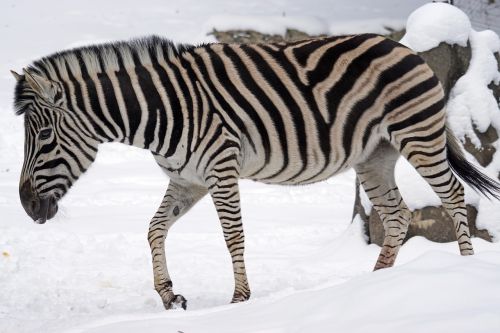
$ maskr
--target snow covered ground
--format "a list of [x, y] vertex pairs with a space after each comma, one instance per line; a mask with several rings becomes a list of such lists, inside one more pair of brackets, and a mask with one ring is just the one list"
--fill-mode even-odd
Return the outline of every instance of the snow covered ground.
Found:
[[498, 281], [500, 272], [497, 268], [500, 261], [497, 255], [490, 253], [482, 253], [474, 258], [463, 258], [443, 252], [436, 251], [427, 253], [410, 263], [393, 269], [355, 277], [344, 283], [336, 284], [328, 283], [306, 291], [287, 292], [237, 306], [223, 306], [207, 311], [194, 311], [186, 313], [174, 313], [110, 318], [69, 331], [93, 333], [118, 332], [135, 332], [145, 328], [150, 332], [216, 332], [221, 333], [244, 332], [364, 332], [496, 332], [500, 326], [500, 317], [497, 309], [500, 292], [498, 288], [486, 294], [481, 286], [470, 281]]
[[[301, 16], [323, 25], [330, 33], [336, 27], [359, 28], [359, 20], [369, 20], [372, 29], [380, 22], [401, 22], [414, 9], [427, 1], [372, 0], [300, 1], [215, 0], [205, 1], [134, 1], [106, 2], [94, 0], [75, 3], [55, 0], [35, 1], [3, 0], [0, 5], [0, 39], [4, 45], [0, 57], [0, 332], [249, 332], [491, 332], [500, 331], [500, 244], [475, 239], [476, 257], [460, 258], [456, 243], [437, 244], [416, 237], [402, 248], [395, 268], [371, 274], [379, 247], [365, 244], [359, 223], [350, 224], [354, 190], [354, 174], [349, 172], [317, 185], [294, 188], [241, 182], [242, 206], [245, 224], [247, 269], [252, 290], [252, 300], [246, 304], [228, 305], [233, 287], [231, 266], [215, 211], [209, 199], [205, 198], [173, 227], [167, 242], [168, 263], [176, 291], [188, 298], [188, 311], [165, 312], [153, 287], [149, 250], [146, 238], [148, 222], [159, 204], [168, 181], [147, 152], [118, 145], [103, 146], [94, 165], [63, 200], [57, 217], [43, 226], [30, 222], [19, 202], [17, 185], [22, 159], [23, 132], [22, 117], [14, 117], [11, 105], [14, 83], [8, 69], [19, 70], [35, 58], [63, 48], [99, 41], [113, 40], [154, 33], [184, 42], [211, 41], [207, 26], [225, 16]], [[481, 200], [479, 204], [489, 208], [481, 219], [500, 223], [500, 205]], [[414, 182], [403, 173], [402, 194], [408, 197], [415, 196]], [[410, 203], [417, 207], [423, 203], [412, 199]]]

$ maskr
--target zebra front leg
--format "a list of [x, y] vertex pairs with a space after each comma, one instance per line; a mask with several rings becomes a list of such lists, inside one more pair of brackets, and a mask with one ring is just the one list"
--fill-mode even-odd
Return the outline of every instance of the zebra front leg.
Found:
[[181, 295], [174, 295], [172, 288], [173, 285], [167, 269], [165, 250], [165, 241], [169, 228], [200, 199], [207, 193], [207, 189], [193, 185], [186, 185], [170, 180], [166, 193], [160, 206], [150, 223], [148, 235], [148, 239], [151, 249], [155, 288], [162, 300], [165, 308], [169, 309], [181, 307], [186, 309], [186, 299]]
[[235, 287], [231, 303], [241, 302], [249, 299], [250, 295], [250, 290], [247, 278], [244, 259], [244, 235], [241, 217], [240, 200], [238, 183], [238, 179], [236, 175], [227, 175], [235, 170], [229, 169], [233, 171], [228, 171], [223, 175], [217, 174], [213, 174], [207, 177], [207, 183], [221, 223], [226, 244], [231, 256], [235, 283]]

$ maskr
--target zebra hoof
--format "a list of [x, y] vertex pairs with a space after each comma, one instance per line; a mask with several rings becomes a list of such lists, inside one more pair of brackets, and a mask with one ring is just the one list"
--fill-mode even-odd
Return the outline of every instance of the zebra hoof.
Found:
[[461, 250], [460, 252], [462, 256], [465, 256], [474, 255], [474, 253], [473, 249], [463, 249], [465, 250]]
[[166, 310], [178, 309], [181, 308], [185, 310], [187, 309], [187, 300], [181, 295], [176, 295], [172, 294], [172, 297], [165, 301], [163, 303]]

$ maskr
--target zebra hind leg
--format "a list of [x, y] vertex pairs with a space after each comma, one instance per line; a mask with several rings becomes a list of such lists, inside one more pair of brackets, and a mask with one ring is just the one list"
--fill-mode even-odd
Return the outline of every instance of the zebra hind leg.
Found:
[[165, 250], [165, 241], [169, 228], [200, 199], [207, 193], [206, 189], [201, 187], [181, 184], [172, 180], [170, 180], [166, 193], [160, 206], [151, 221], [149, 226], [148, 239], [151, 249], [155, 288], [161, 298], [166, 309], [179, 308], [181, 307], [186, 309], [187, 301], [183, 296], [174, 294], [172, 289], [173, 285], [167, 269]]
[[381, 142], [372, 154], [365, 162], [358, 164], [354, 167], [358, 178], [383, 224], [385, 232], [383, 245], [375, 266], [374, 270], [390, 267], [394, 264], [396, 257], [406, 235], [411, 219], [411, 213], [404, 202], [394, 179], [394, 170], [399, 154], [388, 142]]
[[[435, 140], [427, 141], [411, 141], [402, 153], [432, 188], [435, 193], [439, 196], [443, 206], [452, 219], [454, 224], [454, 229], [457, 239], [461, 255], [470, 255], [474, 254], [468, 223], [466, 207], [464, 197], [464, 187], [452, 172], [450, 166], [447, 156], [447, 150], [451, 147], [446, 145], [446, 134], [443, 133], [440, 137]], [[412, 145], [416, 149], [411, 149]]]

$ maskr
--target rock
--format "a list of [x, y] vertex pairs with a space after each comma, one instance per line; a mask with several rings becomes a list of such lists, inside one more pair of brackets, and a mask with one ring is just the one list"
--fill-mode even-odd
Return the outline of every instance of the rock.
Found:
[[[469, 44], [466, 48], [458, 45], [450, 45], [442, 42], [438, 47], [420, 54], [433, 70], [441, 82], [445, 91], [446, 97], [448, 98], [450, 91], [460, 77], [467, 71], [471, 56], [471, 49]], [[490, 126], [486, 132], [482, 133], [475, 129], [475, 132], [481, 143], [481, 147], [476, 147], [471, 142], [469, 138], [465, 138], [464, 146], [465, 150], [475, 157], [479, 164], [485, 167], [490, 163], [496, 150], [493, 144], [498, 138], [498, 135], [493, 127]], [[492, 83], [490, 87], [493, 91], [496, 99], [500, 101], [500, 86]], [[499, 70], [500, 70], [500, 56], [497, 52], [496, 56]]]
[[[448, 97], [450, 91], [460, 77], [467, 71], [471, 56], [471, 50], [470, 45], [463, 47], [456, 45], [450, 45], [442, 42], [438, 47], [420, 54], [434, 71], [441, 82], [445, 91], [446, 97]], [[475, 157], [479, 164], [485, 167], [490, 163], [496, 150], [493, 144], [498, 138], [498, 135], [493, 127], [490, 126], [486, 132], [482, 133], [475, 129], [475, 132], [481, 143], [481, 147], [476, 147], [471, 142], [469, 138], [465, 138], [464, 146], [465, 150]], [[493, 91], [496, 99], [500, 101], [500, 86], [492, 83], [490, 87]], [[496, 56], [499, 70], [500, 70], [500, 56], [497, 52]]]
[[389, 32], [385, 36], [395, 41], [399, 41], [404, 35], [406, 31], [405, 29], [399, 30], [393, 30], [392, 28], [386, 27], [386, 28]]
[[218, 42], [227, 43], [258, 43], [292, 41], [294, 41], [306, 39], [314, 37], [320, 37], [325, 35], [311, 36], [301, 31], [293, 29], [287, 29], [285, 36], [279, 35], [271, 35], [262, 33], [252, 30], [235, 30], [221, 31], [213, 30], [212, 34], [216, 38]]
[[438, 47], [418, 54], [427, 62], [427, 64], [431, 67], [442, 84], [445, 92], [446, 98], [448, 98], [450, 91], [458, 79], [466, 73], [471, 57], [471, 49], [469, 44], [465, 47], [457, 45], [450, 45], [442, 42]]
[[[497, 101], [500, 101], [500, 84], [496, 85], [492, 83], [489, 86], [489, 88], [493, 90], [493, 93]], [[498, 67], [499, 72], [500, 70], [500, 53], [495, 53], [495, 58], [496, 56]]]
[[490, 125], [486, 131], [487, 132], [482, 133], [475, 129], [474, 130], [482, 145], [478, 148], [472, 143], [468, 137], [465, 138], [464, 146], [465, 150], [475, 157], [481, 166], [485, 167], [491, 163], [493, 156], [496, 150], [493, 144], [499, 137], [495, 129]]
[[[416, 210], [412, 212], [412, 222], [409, 227], [405, 242], [410, 238], [414, 236], [423, 236], [428, 239], [435, 242], [450, 242], [456, 240], [452, 218], [446, 213], [442, 207], [437, 207], [429, 206], [424, 208]], [[370, 213], [366, 231], [371, 243], [381, 246], [383, 242], [384, 234], [384, 228], [377, 213]], [[477, 228], [475, 223], [477, 215], [477, 209], [471, 205], [467, 205], [467, 212], [469, 220], [469, 226], [472, 235], [486, 240], [491, 242], [492, 238], [486, 230]]]

